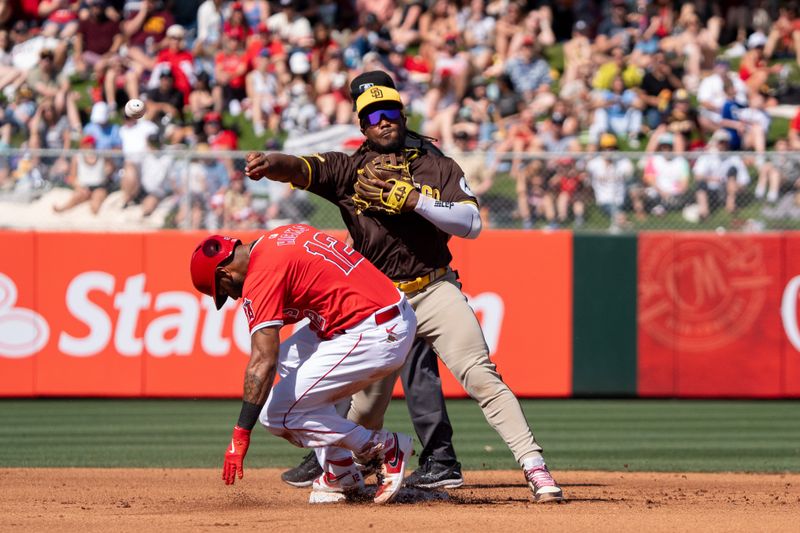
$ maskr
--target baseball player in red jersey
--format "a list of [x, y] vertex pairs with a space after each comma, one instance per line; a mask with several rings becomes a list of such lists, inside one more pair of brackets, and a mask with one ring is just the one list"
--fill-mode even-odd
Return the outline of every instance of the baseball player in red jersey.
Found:
[[[334, 403], [397, 371], [403, 365], [416, 333], [416, 316], [402, 293], [364, 257], [345, 244], [312, 227], [298, 224], [278, 228], [247, 245], [236, 239], [215, 235], [203, 240], [191, 256], [192, 283], [200, 292], [213, 296], [218, 310], [228, 298], [242, 299], [251, 334], [251, 356], [245, 372], [243, 406], [230, 445], [225, 454], [223, 477], [226, 484], [233, 484], [236, 476], [243, 478], [243, 460], [257, 419], [271, 432], [301, 447], [314, 448], [324, 471], [312, 484], [310, 503], [337, 502], [363, 490], [365, 484], [353, 457], [360, 463], [380, 462], [382, 474], [374, 500], [377, 504], [392, 501], [401, 489], [407, 460], [412, 451], [412, 439], [404, 434], [369, 430], [337, 414]], [[281, 344], [278, 331], [284, 325], [297, 323], [305, 318], [310, 321]], [[276, 371], [281, 380], [273, 387]]]

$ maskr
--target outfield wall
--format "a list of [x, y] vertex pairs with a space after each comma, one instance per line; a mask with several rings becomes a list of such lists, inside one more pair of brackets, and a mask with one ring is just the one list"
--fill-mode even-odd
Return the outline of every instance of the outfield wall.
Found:
[[[797, 311], [800, 288], [800, 232], [759, 234], [647, 233], [628, 236], [596, 236], [559, 231], [552, 233], [490, 230], [474, 241], [454, 239], [450, 245], [468, 297], [484, 328], [492, 358], [515, 393], [527, 397], [610, 396], [675, 397], [800, 397], [800, 328]], [[135, 234], [0, 232], [0, 396], [239, 397], [249, 344], [247, 324], [237, 305], [231, 302], [220, 312], [191, 288], [187, 260], [203, 233], [165, 232]], [[445, 370], [442, 377], [448, 397], [465, 396], [461, 388]], [[240, 234], [247, 241], [257, 234]]]

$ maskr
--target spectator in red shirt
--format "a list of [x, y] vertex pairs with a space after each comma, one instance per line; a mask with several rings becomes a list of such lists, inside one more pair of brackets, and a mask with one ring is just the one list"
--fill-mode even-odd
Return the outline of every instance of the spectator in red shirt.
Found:
[[268, 50], [269, 56], [274, 58], [283, 57], [287, 54], [282, 42], [277, 36], [271, 33], [266, 23], [261, 23], [256, 27], [256, 31], [248, 39], [245, 55], [251, 68], [252, 68], [256, 57], [265, 47]]
[[230, 18], [223, 23], [223, 33], [243, 42], [253, 33], [246, 20], [241, 2], [233, 2]]
[[203, 131], [207, 139], [209, 145], [212, 149], [224, 151], [229, 150], [234, 150], [238, 149], [238, 142], [236, 134], [231, 130], [223, 129], [220, 113], [210, 112], [204, 118]]
[[246, 97], [245, 84], [245, 77], [248, 71], [248, 60], [242, 48], [242, 43], [234, 37], [226, 34], [223, 38], [223, 50], [215, 56], [215, 77], [217, 85], [214, 90], [221, 94], [224, 109], [226, 106], [233, 115], [238, 115], [241, 110], [241, 101]]
[[38, 13], [39, 17], [47, 20], [43, 25], [43, 34], [61, 39], [69, 39], [74, 35], [78, 29], [78, 11], [81, 4], [80, 0], [42, 0], [39, 2]]
[[174, 87], [183, 94], [184, 103], [188, 103], [189, 95], [195, 80], [193, 65], [193, 56], [184, 46], [185, 29], [178, 24], [170, 26], [166, 34], [166, 47], [160, 51], [156, 59], [156, 63], [147, 88], [152, 90], [159, 86], [159, 78], [165, 71], [170, 71], [174, 79]]

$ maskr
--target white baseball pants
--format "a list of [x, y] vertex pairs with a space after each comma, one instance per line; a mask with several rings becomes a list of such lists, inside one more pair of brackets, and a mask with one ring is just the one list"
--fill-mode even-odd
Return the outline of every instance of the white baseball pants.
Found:
[[416, 332], [416, 316], [404, 296], [397, 304], [378, 311], [351, 329], [328, 340], [322, 340], [306, 326], [299, 329], [281, 345], [278, 366], [280, 381], [274, 386], [260, 415], [260, 422], [272, 433], [288, 440], [297, 446], [315, 448], [323, 468], [328, 460], [341, 460], [349, 458], [352, 451], [360, 451], [370, 438], [372, 432], [336, 413], [334, 404], [386, 376], [397, 372], [403, 364], [414, 340]]

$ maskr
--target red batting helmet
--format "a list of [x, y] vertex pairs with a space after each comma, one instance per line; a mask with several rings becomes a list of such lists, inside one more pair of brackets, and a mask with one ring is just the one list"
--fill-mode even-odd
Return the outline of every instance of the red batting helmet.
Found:
[[222, 296], [217, 294], [217, 281], [216, 268], [232, 256], [237, 245], [243, 244], [240, 240], [225, 236], [217, 235], [212, 235], [201, 242], [192, 254], [190, 266], [192, 281], [196, 289], [202, 293], [213, 297], [218, 311], [224, 304], [228, 295]]

